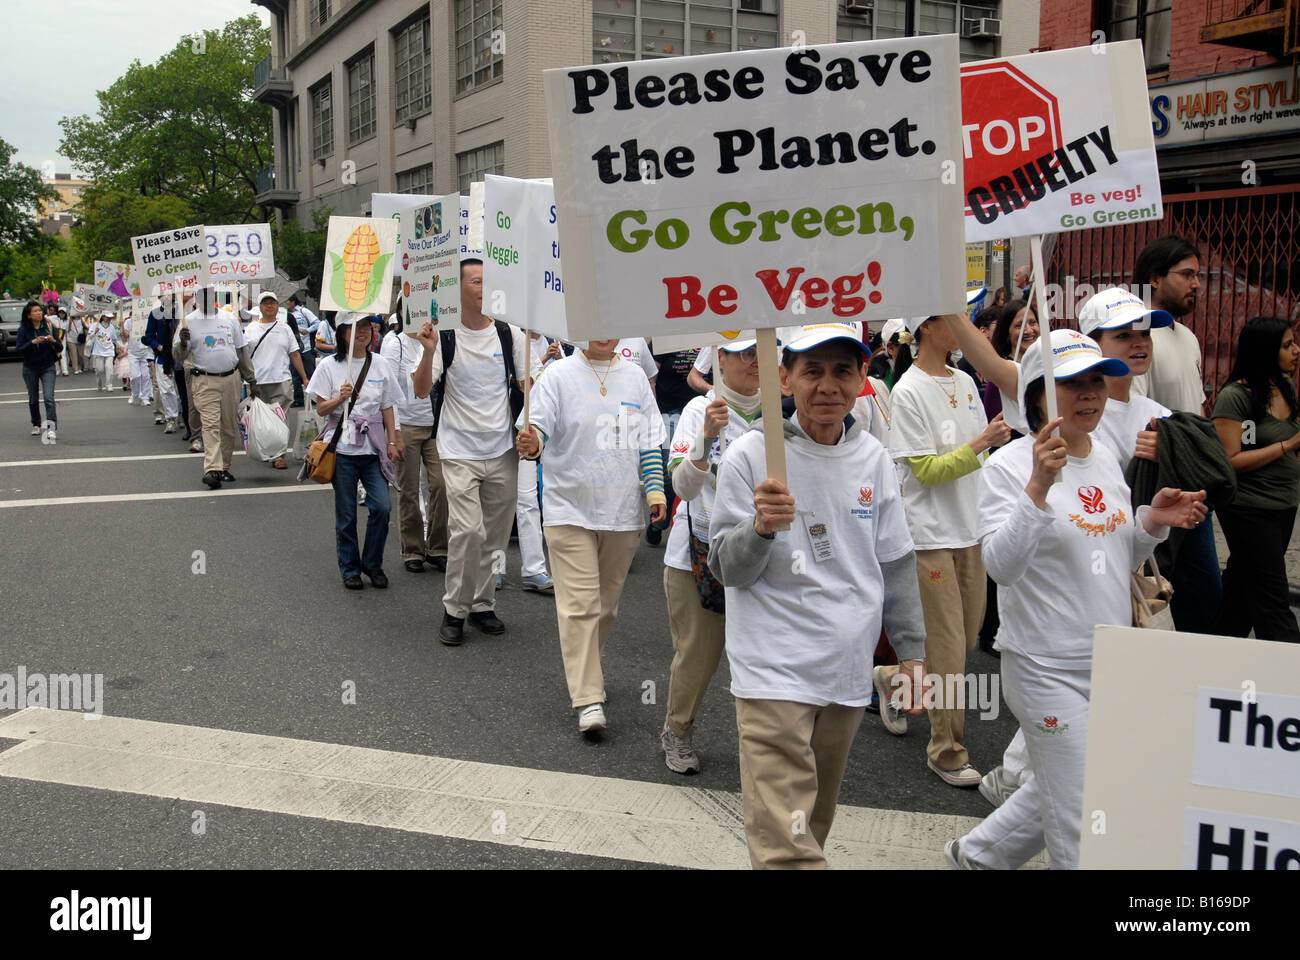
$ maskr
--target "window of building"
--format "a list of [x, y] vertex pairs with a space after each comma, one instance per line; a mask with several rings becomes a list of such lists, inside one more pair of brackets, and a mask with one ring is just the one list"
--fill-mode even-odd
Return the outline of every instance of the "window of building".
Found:
[[1171, 0], [1111, 0], [1100, 4], [1104, 20], [1099, 25], [1108, 41], [1138, 39], [1142, 41], [1148, 73], [1167, 69], [1170, 61]]
[[332, 156], [334, 151], [332, 119], [332, 79], [328, 78], [311, 89], [313, 159], [317, 160]]
[[456, 93], [460, 94], [502, 78], [504, 55], [504, 34], [502, 30], [502, 0], [456, 0], [455, 13], [456, 47]]
[[970, 3], [957, 0], [854, 0], [851, 12], [848, 0], [837, 0], [837, 42], [906, 37], [909, 7], [915, 24], [915, 35], [931, 35], [955, 33], [960, 37], [959, 48], [962, 61], [993, 58], [998, 55], [997, 38], [968, 36], [976, 21], [988, 18], [997, 19], [999, 15], [997, 0], [986, 0], [982, 3]]
[[593, 63], [604, 63], [777, 47], [779, 39], [776, 1], [772, 0], [593, 0]]
[[348, 108], [349, 112], [348, 133], [349, 144], [354, 144], [374, 136], [376, 131], [375, 95], [374, 90], [374, 55], [372, 49], [348, 64]]
[[395, 122], [401, 123], [408, 119], [428, 113], [431, 108], [430, 31], [429, 20], [426, 16], [394, 31], [394, 82]]
[[397, 173], [396, 180], [396, 192], [404, 194], [431, 194], [433, 185], [433, 167], [431, 163]]
[[328, 22], [330, 17], [330, 0], [309, 0], [309, 7], [310, 29], [313, 34]]
[[461, 195], [468, 196], [471, 183], [482, 180], [486, 174], [504, 175], [504, 144], [502, 140], [481, 148], [457, 154], [458, 178], [458, 187]]

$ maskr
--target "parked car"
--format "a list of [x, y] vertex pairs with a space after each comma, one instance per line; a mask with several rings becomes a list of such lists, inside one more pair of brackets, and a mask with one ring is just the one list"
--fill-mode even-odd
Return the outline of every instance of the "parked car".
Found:
[[27, 302], [23, 300], [0, 300], [0, 357], [16, 357], [16, 342], [18, 329], [21, 321], [22, 310]]

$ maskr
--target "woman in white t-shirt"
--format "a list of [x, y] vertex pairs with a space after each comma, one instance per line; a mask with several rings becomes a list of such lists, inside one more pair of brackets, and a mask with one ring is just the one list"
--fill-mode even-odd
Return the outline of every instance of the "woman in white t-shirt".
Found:
[[125, 355], [121, 334], [114, 322], [114, 314], [110, 311], [102, 311], [97, 322], [88, 328], [89, 353], [97, 378], [97, 390], [102, 391], [111, 391], [114, 361], [120, 356]]
[[1205, 515], [1204, 493], [1165, 489], [1131, 516], [1130, 495], [1119, 461], [1108, 446], [1091, 440], [1106, 407], [1106, 377], [1127, 375], [1124, 362], [1104, 356], [1094, 341], [1073, 330], [1050, 332], [1059, 416], [1046, 423], [1045, 385], [1040, 348], [1026, 352], [1017, 399], [1031, 433], [999, 450], [980, 472], [979, 529], [985, 565], [999, 586], [1002, 689], [1028, 745], [1029, 773], [1022, 785], [977, 828], [944, 848], [949, 864], [958, 869], [1016, 869], [1046, 846], [1055, 869], [1076, 869], [1081, 823], [1094, 625], [1130, 623], [1130, 574], [1168, 534], [1170, 526], [1191, 527]]
[[606, 729], [605, 692], [600, 656], [617, 614], [622, 589], [646, 522], [641, 500], [648, 504], [654, 521], [666, 517], [661, 446], [666, 432], [645, 372], [616, 353], [617, 340], [593, 340], [582, 350], [551, 364], [532, 390], [530, 430], [519, 416], [516, 449], [526, 459], [542, 458], [544, 531], [550, 554], [562, 654], [572, 707], [578, 710], [578, 729], [585, 734]]
[[128, 405], [138, 404], [144, 407], [153, 403], [153, 390], [150, 367], [153, 361], [151, 350], [142, 340], [147, 324], [147, 315], [126, 317], [123, 328], [127, 346], [127, 355], [131, 395], [128, 399]]
[[682, 411], [673, 436], [667, 469], [679, 500], [665, 551], [664, 585], [674, 652], [671, 664], [666, 716], [660, 740], [668, 769], [682, 774], [697, 772], [701, 767], [691, 741], [696, 714], [723, 653], [725, 642], [725, 619], [722, 607], [722, 589], [707, 568], [709, 533], [719, 465], [728, 446], [749, 431], [761, 414], [758, 361], [754, 339], [718, 345], [719, 376], [714, 389], [689, 401]]
[[[346, 589], [363, 590], [362, 572], [367, 575], [375, 588], [386, 588], [389, 582], [382, 568], [391, 508], [388, 485], [396, 485], [392, 461], [404, 458], [404, 443], [395, 423], [394, 408], [404, 396], [394, 368], [386, 358], [370, 350], [374, 327], [369, 316], [340, 313], [335, 324], [337, 342], [333, 356], [318, 365], [305, 391], [316, 401], [316, 412], [326, 419], [320, 437], [332, 439], [341, 419], [346, 416], [335, 450], [337, 457], [333, 480], [338, 564]], [[369, 514], [363, 550], [358, 548], [357, 521], [357, 481], [363, 485]], [[354, 330], [356, 339], [355, 352], [350, 354]], [[306, 463], [298, 477], [306, 480]], [[363, 370], [367, 371], [363, 381], [357, 384]], [[354, 393], [357, 401], [348, 409]]]

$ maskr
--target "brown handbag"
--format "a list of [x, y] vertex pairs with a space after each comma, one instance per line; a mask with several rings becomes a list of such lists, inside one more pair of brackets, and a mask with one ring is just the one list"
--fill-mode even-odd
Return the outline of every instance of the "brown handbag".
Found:
[[341, 436], [341, 432], [344, 421], [351, 415], [361, 388], [364, 383], [371, 361], [371, 355], [367, 354], [365, 362], [357, 379], [346, 413], [340, 418], [330, 439], [319, 438], [309, 446], [305, 460], [307, 478], [322, 484], [331, 483], [334, 475], [337, 457], [336, 448]]

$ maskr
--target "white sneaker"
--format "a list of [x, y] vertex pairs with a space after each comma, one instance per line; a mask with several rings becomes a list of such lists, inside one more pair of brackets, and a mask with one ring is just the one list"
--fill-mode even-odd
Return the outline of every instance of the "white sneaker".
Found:
[[175, 419], [167, 419], [164, 433], [170, 434], [175, 432], [176, 424]]
[[31, 432], [32, 436], [42, 436], [42, 428], [38, 425], [32, 427]]
[[602, 704], [596, 703], [581, 708], [578, 718], [578, 728], [580, 732], [584, 733], [604, 730], [608, 726]]
[[992, 806], [996, 808], [1003, 804], [1019, 787], [1019, 783], [1007, 775], [1005, 769], [1002, 765], [998, 765], [987, 773], [981, 780], [979, 788], [980, 793]]
[[975, 768], [968, 762], [953, 770], [945, 770], [939, 767], [927, 757], [927, 766], [945, 782], [955, 787], [967, 788], [980, 786], [981, 776]]
[[675, 773], [686, 774], [697, 773], [700, 769], [700, 761], [689, 740], [678, 737], [665, 722], [661, 737], [661, 746], [664, 750], [666, 766]]
[[134, 405], [136, 401], [134, 396], [128, 398], [128, 405]]
[[891, 704], [891, 698], [892, 693], [885, 680], [884, 675], [885, 665], [873, 667], [872, 680], [879, 702], [879, 710], [881, 718], [887, 731], [895, 735], [905, 735], [908, 730], [908, 715]]
[[956, 870], [979, 870], [984, 869], [972, 861], [961, 851], [959, 838], [948, 841], [944, 848], [945, 860], [950, 868]]
[[55, 429], [49, 429], [43, 437], [43, 443], [50, 445], [54, 445], [57, 439], [57, 435]]

